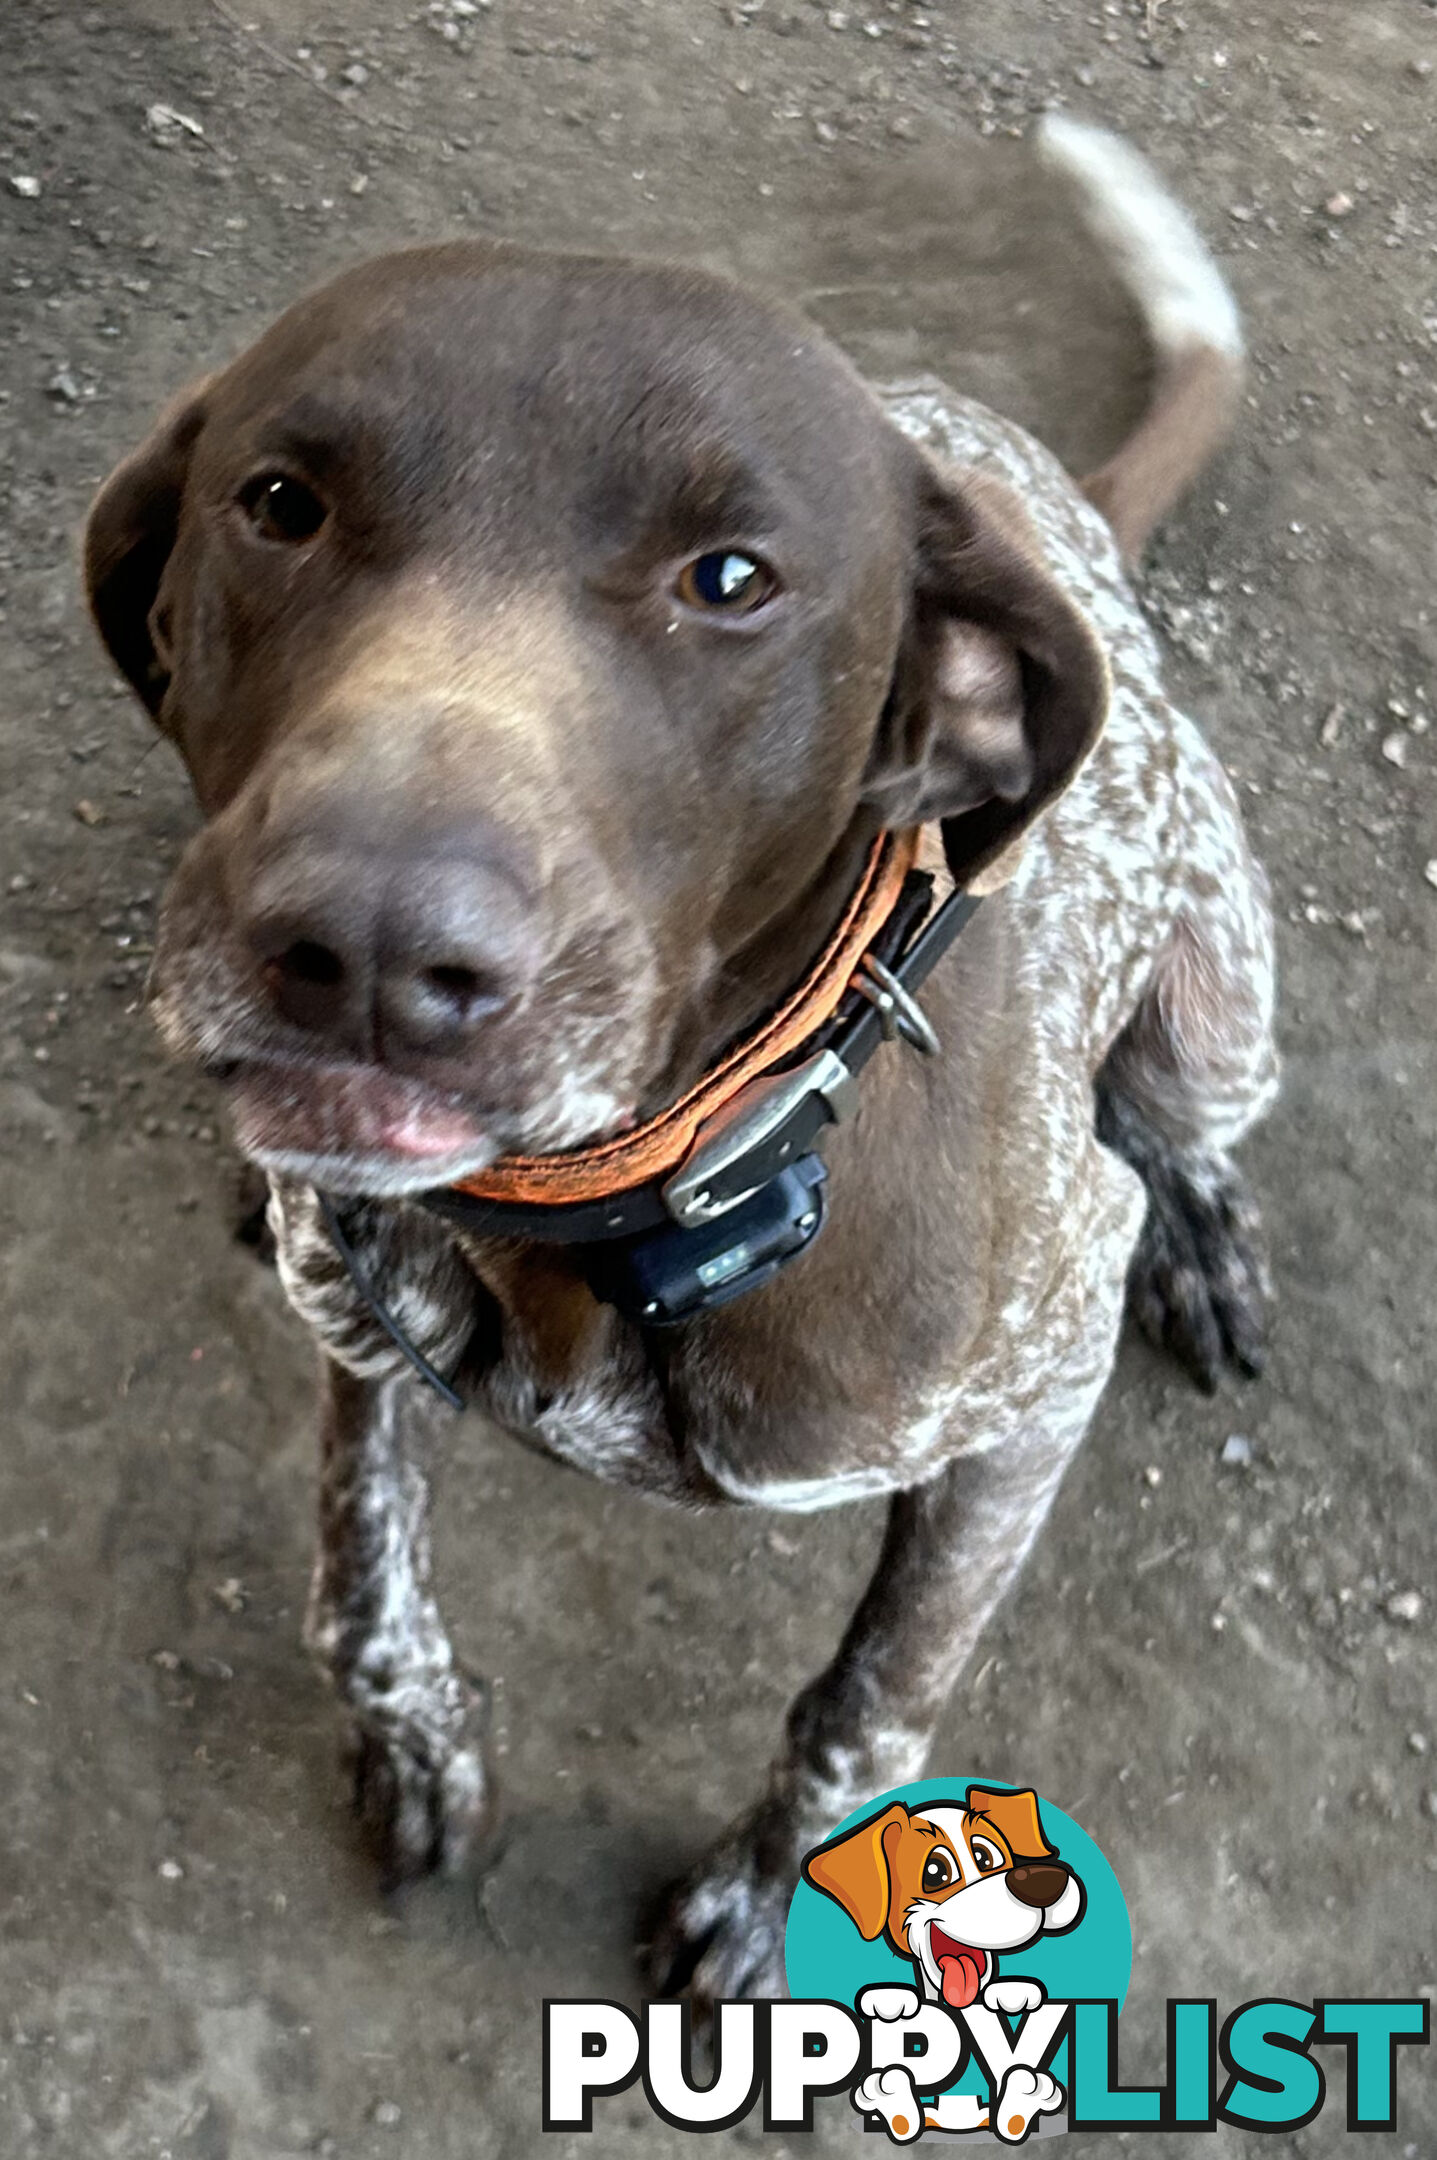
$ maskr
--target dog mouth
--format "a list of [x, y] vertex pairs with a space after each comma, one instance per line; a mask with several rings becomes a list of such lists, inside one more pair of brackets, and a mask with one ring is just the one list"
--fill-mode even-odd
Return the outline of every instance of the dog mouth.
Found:
[[959, 1942], [934, 1922], [930, 1927], [928, 1940], [930, 1951], [941, 1975], [941, 1991], [944, 2002], [952, 2009], [964, 2009], [977, 1999], [989, 1961], [987, 1951]]
[[226, 1062], [212, 1069], [225, 1086], [238, 1148], [264, 1167], [289, 1171], [320, 1170], [331, 1184], [358, 1189], [374, 1182], [367, 1172], [377, 1172], [387, 1190], [408, 1184], [418, 1189], [483, 1169], [502, 1151], [495, 1120], [460, 1095], [374, 1065], [324, 1065], [266, 1060]]

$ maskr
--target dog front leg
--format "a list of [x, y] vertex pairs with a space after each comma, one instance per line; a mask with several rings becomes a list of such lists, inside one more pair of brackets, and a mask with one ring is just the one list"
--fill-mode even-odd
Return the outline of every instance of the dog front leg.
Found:
[[459, 1668], [430, 1586], [428, 1478], [406, 1439], [405, 1424], [421, 1415], [408, 1377], [359, 1378], [326, 1358], [323, 1367], [318, 1547], [306, 1626], [307, 1640], [355, 1717], [356, 1804], [390, 1883], [434, 1869], [457, 1867], [490, 1822], [493, 1788], [482, 1742], [488, 1714], [485, 1694]]
[[785, 1747], [773, 1767], [766, 1797], [728, 1831], [708, 1857], [670, 1893], [645, 1962], [657, 1993], [686, 1992], [702, 2004], [737, 1996], [784, 1995], [783, 1944], [787, 1912], [803, 1858], [850, 1811], [921, 1774], [938, 1720], [985, 1624], [1019, 1569], [1048, 1512], [1062, 1474], [1087, 1422], [1085, 1414], [1060, 1432], [957, 1461], [933, 1483], [895, 1497], [874, 1576], [830, 1667], [800, 1694], [789, 1713]]

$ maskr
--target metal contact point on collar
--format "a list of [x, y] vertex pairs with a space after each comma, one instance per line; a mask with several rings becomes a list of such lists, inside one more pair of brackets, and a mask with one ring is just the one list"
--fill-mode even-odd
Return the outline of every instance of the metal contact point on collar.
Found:
[[[852, 1072], [833, 1050], [825, 1049], [787, 1073], [755, 1079], [700, 1130], [686, 1159], [663, 1185], [662, 1196], [667, 1213], [682, 1226], [706, 1223], [727, 1212], [798, 1156], [793, 1141], [783, 1138], [783, 1130], [794, 1111], [811, 1098], [822, 1102], [828, 1120], [838, 1123], [851, 1108], [857, 1090]], [[731, 1172], [740, 1171], [739, 1182], [734, 1183]]]

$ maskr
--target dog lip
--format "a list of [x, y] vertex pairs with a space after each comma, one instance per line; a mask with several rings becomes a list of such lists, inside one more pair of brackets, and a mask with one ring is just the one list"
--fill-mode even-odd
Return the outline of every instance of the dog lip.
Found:
[[482, 1168], [501, 1150], [493, 1116], [456, 1093], [376, 1065], [319, 1063], [295, 1059], [262, 1057], [229, 1061], [224, 1083], [241, 1149], [260, 1159], [312, 1157], [318, 1160], [449, 1166], [461, 1161], [467, 1170]]

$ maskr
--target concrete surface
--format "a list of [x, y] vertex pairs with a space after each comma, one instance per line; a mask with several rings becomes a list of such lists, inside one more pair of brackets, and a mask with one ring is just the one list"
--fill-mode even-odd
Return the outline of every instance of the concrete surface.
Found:
[[[606, 1494], [467, 1426], [452, 1438], [441, 1571], [461, 1647], [500, 1679], [511, 1840], [488, 1880], [382, 1905], [351, 1836], [334, 1711], [298, 1646], [312, 1488], [307, 1349], [270, 1276], [229, 1239], [231, 1165], [209, 1096], [162, 1064], [137, 1001], [155, 897], [191, 821], [178, 772], [104, 670], [78, 604], [72, 547], [89, 491], [171, 388], [239, 346], [299, 285], [380, 244], [459, 229], [684, 253], [787, 286], [877, 369], [930, 365], [1035, 424], [1074, 460], [1111, 443], [1134, 396], [1132, 328], [1006, 139], [1051, 97], [1124, 126], [1180, 183], [1224, 256], [1252, 327], [1253, 391], [1238, 442], [1159, 545], [1145, 587], [1179, 686], [1237, 770], [1280, 900], [1288, 1088], [1250, 1160], [1268, 1203], [1281, 1300], [1273, 1366], [1262, 1386], [1208, 1403], [1131, 1345], [1039, 1553], [957, 1694], [936, 1762], [1034, 1782], [1103, 1841], [1131, 1898], [1138, 1946], [1124, 2068], [1152, 2067], [1166, 1993], [1429, 1992], [1437, 1975], [1437, 1713], [1433, 1700], [1434, 939], [1431, 526], [1434, 461], [1431, 9], [1405, 0], [1044, 4], [629, 0], [235, 1], [113, 0], [89, 8], [9, 0], [0, 25], [0, 216], [8, 507], [0, 572], [3, 765], [5, 1350], [0, 1478], [0, 2155], [270, 2157], [670, 2152], [682, 2142], [628, 2096], [586, 2141], [539, 2135], [537, 2003], [544, 1992], [633, 1996], [632, 1910], [752, 1792], [789, 1693], [828, 1653], [876, 1541], [876, 1515], [683, 1521]], [[1396, 2154], [1437, 2152], [1437, 2074], [1408, 2057]], [[807, 2141], [736, 2128], [719, 2147], [849, 2152], [856, 2128], [835, 2108]], [[1328, 2113], [1269, 2152], [1344, 2150], [1340, 2072]], [[1173, 2152], [1246, 2149], [1230, 2131]]]

